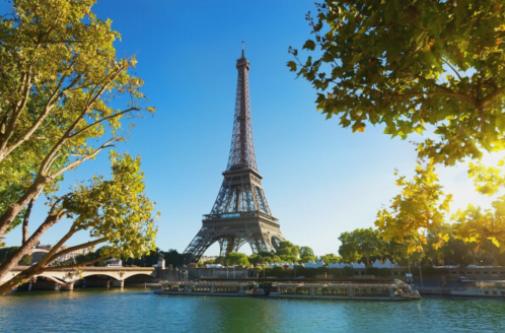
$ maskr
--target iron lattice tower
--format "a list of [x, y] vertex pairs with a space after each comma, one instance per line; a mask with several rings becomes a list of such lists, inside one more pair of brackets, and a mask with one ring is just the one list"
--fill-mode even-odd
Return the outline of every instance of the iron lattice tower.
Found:
[[227, 167], [223, 174], [224, 178], [217, 197], [210, 214], [204, 215], [201, 228], [184, 252], [193, 261], [197, 261], [213, 243], [218, 242], [220, 246], [220, 255], [224, 256], [231, 252], [236, 252], [244, 243], [249, 243], [254, 253], [275, 251], [278, 244], [283, 239], [277, 219], [273, 217], [261, 183], [262, 178], [258, 171], [256, 162], [252, 131], [248, 81], [249, 63], [242, 50], [242, 55], [237, 61], [236, 67], [238, 72], [235, 113], [231, 145]]

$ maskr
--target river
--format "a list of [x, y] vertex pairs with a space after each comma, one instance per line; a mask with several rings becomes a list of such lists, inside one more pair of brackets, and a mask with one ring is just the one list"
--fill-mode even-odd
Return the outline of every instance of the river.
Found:
[[63, 332], [67, 333], [96, 332], [286, 332], [398, 332], [406, 333], [441, 332], [505, 332], [505, 300], [426, 298], [419, 301], [406, 302], [283, 300], [254, 298], [169, 296], [161, 296], [145, 290], [128, 290], [122, 291], [110, 291], [38, 292], [16, 294], [0, 298], [0, 332]]

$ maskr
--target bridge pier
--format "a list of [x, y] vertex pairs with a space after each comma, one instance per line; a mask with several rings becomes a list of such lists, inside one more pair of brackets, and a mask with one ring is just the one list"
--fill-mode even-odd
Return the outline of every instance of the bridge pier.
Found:
[[[117, 287], [121, 289], [122, 291], [124, 288], [125, 282], [124, 278], [123, 280], [114, 280], [112, 281], [112, 285], [113, 287]], [[111, 281], [108, 281], [108, 288], [110, 288]]]
[[63, 286], [63, 290], [69, 291], [73, 291], [74, 290], [74, 286], [75, 282], [71, 282], [67, 283], [67, 284]]

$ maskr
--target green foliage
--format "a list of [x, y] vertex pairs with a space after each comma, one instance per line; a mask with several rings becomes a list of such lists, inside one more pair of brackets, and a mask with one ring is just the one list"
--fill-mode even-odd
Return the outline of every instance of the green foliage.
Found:
[[3, 247], [5, 248], [0, 248], [0, 264], [1, 264], [11, 257], [13, 253], [14, 253], [20, 248], [18, 247]]
[[128, 258], [125, 262], [126, 265], [131, 266], [129, 265], [144, 267], [151, 267], [156, 264], [158, 263], [159, 258], [163, 258], [164, 257], [164, 253], [157, 248], [156, 249], [138, 258]]
[[[122, 118], [135, 111], [141, 110], [138, 103], [143, 96], [139, 90], [142, 84], [140, 79], [129, 75], [128, 69], [135, 65], [136, 59], [117, 59], [114, 44], [120, 37], [117, 32], [112, 30], [110, 20], [99, 20], [90, 10], [95, 1], [49, 0], [42, 3], [26, 0], [18, 0], [13, 3], [13, 14], [0, 17], [0, 57], [2, 61], [0, 68], [0, 186], [0, 227], [8, 225], [11, 230], [21, 219], [23, 212], [15, 214], [14, 219], [3, 215], [9, 208], [27, 205], [23, 197], [33, 198], [37, 196], [40, 190], [36, 185], [41, 185], [44, 192], [53, 193], [65, 172], [96, 156], [102, 150], [122, 140], [118, 132]], [[114, 96], [129, 95], [132, 104], [121, 109], [121, 103], [110, 103]], [[110, 139], [98, 140], [107, 135]]]
[[224, 262], [225, 266], [240, 266], [244, 267], [249, 266], [249, 261], [248, 256], [242, 253], [236, 252], [231, 252], [224, 258]]
[[342, 261], [342, 258], [334, 254], [330, 253], [322, 256], [320, 258], [326, 265], [334, 263], [337, 263]]
[[126, 154], [121, 156], [112, 153], [112, 177], [109, 181], [96, 176], [89, 185], [80, 185], [71, 193], [65, 196], [62, 202], [62, 206], [66, 213], [67, 217], [75, 219], [74, 226], [75, 230], [88, 230], [92, 238], [103, 238], [109, 245], [107, 256], [122, 258], [136, 258], [155, 249], [155, 233], [154, 220], [152, 216], [154, 207], [152, 202], [144, 195], [143, 173], [140, 169], [140, 159], [132, 157]]
[[444, 194], [433, 164], [428, 162], [425, 166], [419, 165], [412, 180], [408, 181], [405, 177], [398, 177], [396, 181], [402, 192], [395, 196], [392, 200], [390, 209], [383, 209], [379, 211], [375, 223], [384, 240], [406, 246], [406, 253], [410, 256], [414, 254], [423, 254], [426, 247], [440, 248], [448, 238], [448, 234], [442, 231], [441, 227], [445, 221], [445, 217], [449, 210], [449, 206], [452, 196]]
[[470, 205], [464, 210], [458, 211], [455, 215], [456, 224], [454, 226], [454, 234], [457, 239], [461, 239], [466, 243], [470, 243], [474, 252], [488, 252], [493, 249], [497, 250], [500, 253], [505, 253], [505, 195], [496, 200], [492, 204], [492, 208], [485, 211], [479, 208]]
[[359, 228], [349, 232], [345, 232], [340, 235], [339, 239], [341, 243], [339, 250], [339, 254], [344, 262], [363, 262], [369, 267], [375, 259], [383, 259], [385, 254], [386, 246], [378, 231], [372, 228]]
[[498, 162], [497, 166], [487, 166], [480, 163], [470, 163], [468, 172], [469, 176], [473, 179], [475, 187], [480, 193], [487, 195], [492, 195], [496, 194], [499, 190], [505, 186], [505, 159], [503, 159]]
[[[136, 58], [118, 58], [115, 45], [121, 36], [111, 28], [111, 21], [97, 18], [91, 9], [95, 0], [49, 0], [45, 1], [17, 0], [12, 2], [12, 15], [0, 16], [0, 238], [13, 229], [27, 214], [26, 206], [44, 193], [48, 196], [49, 211], [47, 217], [30, 239], [34, 242], [53, 225], [63, 219], [70, 225], [69, 230], [55, 245], [36, 269], [43, 270], [52, 260], [68, 251], [102, 243], [107, 243], [103, 255], [118, 257], [139, 257], [153, 250], [155, 233], [153, 218], [153, 204], [144, 194], [143, 175], [140, 169], [140, 160], [126, 155], [111, 155], [112, 173], [111, 179], [95, 176], [89, 183], [77, 186], [68, 194], [54, 195], [65, 173], [96, 157], [99, 153], [122, 141], [120, 129], [126, 117], [142, 110], [141, 80], [128, 72], [136, 65]], [[7, 263], [0, 268], [0, 277], [16, 264], [20, 256], [29, 252], [31, 246], [23, 244]], [[64, 245], [76, 232], [88, 232], [92, 241], [63, 249]], [[19, 276], [27, 279], [31, 270]]]
[[457, 265], [482, 264], [481, 256], [472, 250], [472, 245], [461, 240], [451, 236], [447, 242], [437, 251], [433, 251], [432, 253], [428, 253], [429, 258], [432, 263], [436, 263], [450, 265]]
[[253, 265], [255, 266], [259, 266], [272, 263], [279, 263], [282, 261], [280, 257], [277, 254], [268, 252], [261, 252], [259, 253], [250, 255], [249, 258], [249, 262]]
[[166, 266], [171, 265], [174, 267], [181, 267], [185, 264], [186, 256], [185, 254], [180, 253], [176, 250], [172, 249], [167, 252], [162, 252], [164, 258], [166, 262]]
[[302, 45], [307, 58], [302, 58], [298, 50], [290, 48], [294, 60], [288, 61], [288, 68], [311, 83], [317, 92], [317, 106], [327, 117], [338, 116], [342, 127], [351, 127], [354, 132], [363, 132], [367, 124], [385, 125], [385, 133], [403, 138], [416, 134], [426, 134], [418, 149], [421, 156], [427, 156], [450, 165], [465, 157], [478, 158], [483, 152], [504, 149], [505, 117], [503, 110], [505, 99], [505, 5], [502, 0], [488, 0], [428, 1], [406, 0], [373, 1], [361, 0], [326, 0], [319, 4], [316, 15], [307, 17], [313, 36]]
[[291, 243], [292, 242], [286, 241], [281, 241], [276, 251], [276, 253], [280, 258], [282, 261], [287, 262], [295, 263], [296, 261], [297, 263], [300, 258], [300, 247]]
[[313, 249], [307, 246], [301, 246], [299, 251], [300, 253], [300, 260], [302, 263], [311, 262], [315, 261], [316, 259]]
[[[142, 82], [137, 78], [129, 76], [126, 69], [134, 65], [135, 59], [117, 59], [114, 44], [120, 35], [111, 29], [111, 22], [98, 19], [90, 10], [95, 1], [48, 0], [42, 5], [35, 1], [19, 0], [14, 2], [14, 18], [3, 17], [0, 21], [0, 55], [2, 62], [0, 69], [0, 116], [2, 128], [0, 135], [0, 160], [2, 164], [0, 182], [0, 193], [7, 192], [12, 198], [3, 197], [1, 201], [3, 206], [13, 201], [32, 184], [33, 177], [42, 172], [47, 175], [54, 174], [65, 165], [87, 155], [95, 149], [90, 140], [102, 137], [106, 132], [106, 126], [115, 130], [121, 125], [120, 120], [123, 114], [109, 105], [107, 95], [127, 92], [135, 98], [143, 96], [138, 90]], [[59, 154], [41, 169], [45, 155], [55, 148], [62, 138], [64, 142], [57, 149]], [[104, 94], [98, 94], [102, 89]]]

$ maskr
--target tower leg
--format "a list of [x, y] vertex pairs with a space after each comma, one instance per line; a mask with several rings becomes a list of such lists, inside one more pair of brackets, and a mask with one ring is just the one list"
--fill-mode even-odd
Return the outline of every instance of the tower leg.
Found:
[[211, 232], [210, 232], [204, 227], [202, 227], [194, 238], [184, 252], [185, 255], [187, 255], [186, 262], [189, 263], [198, 261], [207, 249], [215, 240]]

